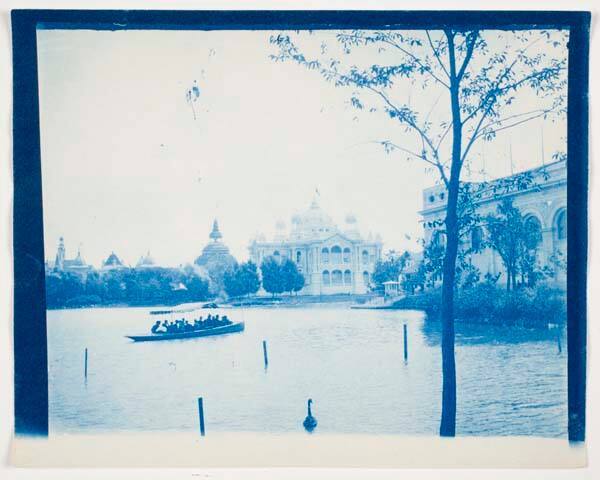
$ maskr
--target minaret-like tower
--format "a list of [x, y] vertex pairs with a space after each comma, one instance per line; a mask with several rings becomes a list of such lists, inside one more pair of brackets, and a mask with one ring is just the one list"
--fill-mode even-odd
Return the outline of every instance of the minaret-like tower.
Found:
[[56, 271], [62, 271], [64, 270], [65, 248], [64, 243], [64, 239], [65, 238], [61, 237], [59, 239], [59, 243], [55, 260], [54, 269]]
[[217, 242], [222, 238], [222, 234], [220, 233], [217, 220], [215, 219], [213, 223], [213, 227], [211, 232], [209, 236], [214, 242]]

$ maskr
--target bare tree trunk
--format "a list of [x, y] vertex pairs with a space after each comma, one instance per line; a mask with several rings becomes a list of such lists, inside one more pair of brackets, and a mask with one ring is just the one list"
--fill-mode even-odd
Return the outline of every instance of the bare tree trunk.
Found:
[[507, 281], [506, 288], [507, 292], [510, 291], [511, 283], [511, 273], [510, 268], [507, 268]]
[[455, 436], [456, 422], [456, 382], [454, 312], [454, 289], [456, 277], [456, 264], [459, 241], [459, 234], [457, 209], [460, 179], [462, 148], [462, 128], [459, 99], [459, 80], [456, 75], [456, 70], [454, 46], [454, 32], [445, 31], [448, 38], [448, 52], [450, 63], [450, 92], [453, 127], [452, 159], [448, 189], [448, 197], [445, 222], [447, 239], [443, 267], [441, 309], [442, 337], [441, 341], [443, 382], [442, 393], [442, 412], [440, 426], [440, 436]]

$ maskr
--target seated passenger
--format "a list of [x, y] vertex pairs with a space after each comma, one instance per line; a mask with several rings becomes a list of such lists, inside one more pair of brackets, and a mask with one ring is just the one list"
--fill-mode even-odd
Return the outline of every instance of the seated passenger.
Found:
[[154, 334], [158, 333], [158, 329], [160, 326], [160, 321], [157, 320], [153, 326], [151, 328], [151, 333]]

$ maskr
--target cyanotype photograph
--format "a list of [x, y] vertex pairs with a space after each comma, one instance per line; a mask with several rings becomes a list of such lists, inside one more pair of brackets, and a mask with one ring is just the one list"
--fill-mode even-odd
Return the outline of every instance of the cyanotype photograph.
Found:
[[[445, 451], [517, 447], [507, 466], [579, 466], [585, 463], [585, 295], [587, 236], [587, 51], [589, 14], [568, 12], [228, 12], [15, 12], [13, 18], [15, 67], [23, 82], [15, 82], [15, 433], [45, 437], [57, 450], [136, 438], [152, 447], [141, 464], [178, 464], [180, 455], [160, 459], [161, 439], [170, 438], [165, 450], [205, 451], [183, 464], [229, 466], [312, 465], [301, 447], [319, 448], [324, 466], [378, 466], [368, 451], [387, 455], [381, 466], [453, 466]], [[502, 465], [502, 460], [464, 453], [455, 462], [481, 467]], [[245, 445], [229, 465], [224, 448], [239, 440]], [[22, 464], [48, 461], [24, 452]], [[276, 457], [281, 448], [291, 450], [289, 460]], [[411, 458], [410, 449], [427, 450], [431, 452]], [[53, 454], [51, 464], [69, 455]]]

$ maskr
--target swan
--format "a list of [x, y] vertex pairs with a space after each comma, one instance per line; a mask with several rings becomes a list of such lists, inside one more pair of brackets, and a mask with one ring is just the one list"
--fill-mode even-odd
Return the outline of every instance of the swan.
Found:
[[317, 425], [317, 421], [316, 418], [312, 415], [311, 410], [311, 405], [314, 401], [312, 399], [308, 399], [307, 406], [307, 415], [303, 423], [303, 425], [306, 431], [310, 433], [315, 429]]

